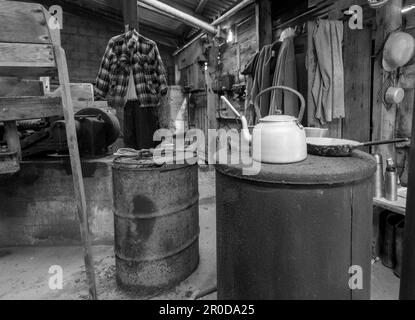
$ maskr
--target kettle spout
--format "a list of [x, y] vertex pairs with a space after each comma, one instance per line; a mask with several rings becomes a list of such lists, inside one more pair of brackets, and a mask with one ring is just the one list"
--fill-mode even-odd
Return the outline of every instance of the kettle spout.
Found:
[[252, 140], [252, 135], [250, 134], [246, 118], [244, 117], [246, 116], [241, 116], [242, 128], [242, 136], [244, 140], [250, 143]]

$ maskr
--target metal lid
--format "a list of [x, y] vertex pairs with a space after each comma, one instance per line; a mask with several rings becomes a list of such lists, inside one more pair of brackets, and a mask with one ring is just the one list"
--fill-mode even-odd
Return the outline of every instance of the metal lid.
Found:
[[297, 121], [297, 118], [287, 115], [270, 115], [259, 120], [259, 122], [293, 122]]
[[351, 183], [364, 180], [372, 177], [378, 167], [373, 156], [361, 151], [353, 151], [350, 157], [325, 157], [309, 155], [306, 160], [298, 163], [288, 164], [260, 164], [260, 172], [256, 175], [245, 175], [243, 169], [251, 167], [253, 165], [243, 166], [242, 164], [234, 165], [216, 165], [216, 170], [221, 173], [241, 180], [266, 183], [292, 185], [331, 185]]

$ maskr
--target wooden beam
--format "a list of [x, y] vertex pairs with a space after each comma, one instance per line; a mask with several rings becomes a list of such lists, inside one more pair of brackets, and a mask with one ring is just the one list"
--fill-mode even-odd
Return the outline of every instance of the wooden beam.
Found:
[[[217, 116], [217, 107], [219, 103], [218, 96], [213, 90], [213, 83], [216, 77], [216, 67], [218, 51], [218, 47], [214, 43], [214, 41], [211, 36], [210, 39], [209, 55], [207, 68], [205, 71], [205, 78], [207, 101], [207, 129], [218, 129]], [[208, 158], [209, 163], [213, 163], [213, 156], [216, 152], [216, 138], [208, 135], [207, 142], [207, 146], [204, 147], [207, 152]]]
[[199, 0], [199, 2], [195, 10], [195, 13], [199, 13], [203, 12], [204, 9], [206, 5], [209, 1], [210, 0]]
[[[388, 111], [383, 103], [382, 90], [383, 84], [387, 74], [382, 67], [382, 54], [381, 50], [385, 40], [389, 33], [399, 28], [402, 24], [402, 16], [401, 12], [403, 0], [390, 0], [383, 8], [376, 10], [376, 18], [375, 53], [381, 52], [375, 59], [373, 76], [373, 92], [372, 121], [373, 125], [372, 140], [384, 140], [393, 139], [395, 135], [395, 126], [397, 106], [393, 105]], [[380, 153], [383, 157], [384, 161], [389, 158], [396, 158], [396, 151], [394, 143], [389, 145], [385, 145], [373, 147], [373, 152]]]
[[43, 8], [41, 5], [33, 3], [6, 1], [0, 1], [0, 42], [30, 43], [41, 44], [51, 44], [47, 22], [44, 15]]
[[5, 97], [28, 96], [43, 96], [44, 92], [42, 82], [38, 80], [31, 80], [21, 79], [13, 77], [0, 77], [0, 97]]
[[20, 120], [35, 119], [39, 118], [57, 116], [62, 115], [62, 107], [61, 109], [62, 102], [61, 98], [43, 97], [4, 97], [0, 99], [0, 117], [1, 121], [9, 121]]
[[264, 45], [272, 44], [272, 20], [271, 9], [272, 5], [270, 0], [256, 0], [256, 22], [257, 36], [258, 46], [260, 50]]
[[[7, 121], [26, 120], [51, 117], [59, 116], [63, 116], [62, 105], [62, 99], [59, 97], [26, 97], [16, 98], [11, 97], [9, 98], [0, 98], [0, 121]], [[104, 110], [108, 110], [112, 109], [108, 105], [107, 101], [79, 101], [75, 100], [73, 103], [73, 112], [75, 113], [86, 108], [98, 108]]]
[[54, 60], [53, 47], [50, 45], [39, 44], [7, 43], [0, 43], [0, 76], [17, 76], [19, 77], [36, 75], [40, 76], [50, 72], [54, 72], [56, 68]]
[[343, 121], [343, 138], [362, 142], [370, 140], [370, 134], [371, 112], [370, 108], [371, 92], [371, 76], [372, 72], [371, 63], [372, 46], [371, 35], [371, 29], [367, 28], [360, 30], [351, 30], [346, 24], [344, 28], [344, 79], [345, 101], [345, 117]]
[[89, 293], [90, 299], [97, 300], [94, 266], [92, 255], [87, 209], [85, 191], [76, 132], [74, 113], [70, 89], [69, 80], [65, 51], [59, 46], [55, 46], [54, 49], [61, 88], [62, 97], [63, 113], [64, 114], [67, 139], [74, 185], [75, 200], [78, 210], [78, 216], [80, 224], [80, 231], [83, 242], [85, 268], [89, 287]]

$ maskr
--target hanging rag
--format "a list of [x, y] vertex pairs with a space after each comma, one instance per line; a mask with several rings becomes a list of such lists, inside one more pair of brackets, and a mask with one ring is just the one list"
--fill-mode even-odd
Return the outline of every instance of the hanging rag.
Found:
[[[282, 33], [289, 35], [282, 37], [283, 39], [275, 68], [272, 86], [286, 86], [291, 88], [297, 90], [297, 73], [294, 40], [294, 32], [290, 30], [287, 30], [291, 32]], [[294, 94], [290, 92], [279, 90], [274, 90], [271, 95], [270, 107], [269, 114], [276, 114], [278, 109], [279, 109], [285, 114], [297, 117], [299, 113], [299, 104], [298, 97]]]
[[334, 119], [344, 118], [345, 114], [344, 103], [344, 76], [342, 50], [343, 34], [343, 22], [339, 21], [319, 20], [314, 31], [313, 40], [314, 51], [309, 51], [315, 54], [316, 67], [313, 84], [311, 90], [316, 109], [315, 117], [323, 124], [330, 122]]
[[[263, 90], [271, 86], [272, 79], [271, 72], [273, 45], [267, 45], [262, 48], [259, 54], [255, 72], [251, 94], [251, 99], [250, 103], [253, 104], [255, 101], [257, 95]], [[269, 111], [270, 101], [270, 94], [265, 94], [261, 96], [259, 103], [259, 108], [261, 112], [261, 116], [268, 115]], [[256, 119], [257, 122], [260, 119]]]

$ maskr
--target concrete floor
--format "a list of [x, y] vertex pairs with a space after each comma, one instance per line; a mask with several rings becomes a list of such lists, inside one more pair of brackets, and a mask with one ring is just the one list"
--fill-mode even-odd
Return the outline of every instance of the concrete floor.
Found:
[[[0, 299], [6, 300], [13, 299], [88, 299], [88, 294], [85, 279], [82, 250], [78, 247], [19, 247], [0, 249]], [[214, 171], [206, 168], [200, 170], [199, 179], [200, 205], [200, 263], [197, 271], [175, 288], [158, 296], [148, 297], [128, 295], [117, 289], [115, 281], [115, 271], [114, 252], [112, 246], [95, 246], [93, 250], [99, 299], [194, 299], [199, 292], [211, 289], [216, 283], [216, 236]], [[382, 299], [391, 300], [398, 299], [399, 279], [379, 262], [372, 266], [372, 299]], [[50, 275], [48, 271], [52, 265], [60, 265], [63, 270], [63, 290], [50, 290], [48, 284]], [[212, 293], [203, 299], [216, 299], [216, 293]]]

